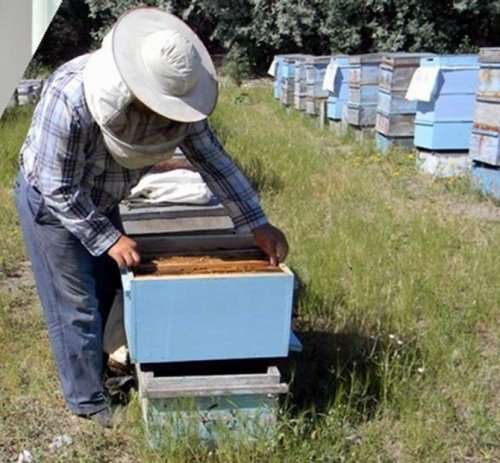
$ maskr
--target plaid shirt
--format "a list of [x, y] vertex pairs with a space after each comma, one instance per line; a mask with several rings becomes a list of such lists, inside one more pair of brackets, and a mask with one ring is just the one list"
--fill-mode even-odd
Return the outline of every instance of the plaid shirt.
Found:
[[[74, 234], [94, 256], [102, 255], [122, 235], [105, 215], [128, 195], [148, 169], [127, 169], [118, 164], [106, 149], [100, 129], [91, 116], [85, 101], [82, 78], [83, 71], [89, 55], [84, 55], [66, 63], [53, 74], [46, 84], [40, 101], [35, 111], [30, 129], [21, 151], [20, 164], [27, 181], [40, 192], [46, 205], [68, 230]], [[249, 183], [227, 155], [205, 120], [191, 125], [180, 147], [189, 160], [200, 172], [204, 179], [226, 208], [238, 232], [246, 232], [267, 222], [256, 195]]]

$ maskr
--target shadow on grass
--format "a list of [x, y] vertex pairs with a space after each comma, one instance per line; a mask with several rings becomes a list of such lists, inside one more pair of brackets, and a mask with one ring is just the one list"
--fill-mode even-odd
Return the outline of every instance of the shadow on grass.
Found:
[[323, 331], [308, 330], [300, 332], [299, 336], [304, 348], [303, 352], [292, 357], [285, 373], [286, 380], [290, 381], [290, 398], [289, 406], [298, 413], [311, 410], [322, 413], [335, 404], [347, 405], [353, 412], [359, 413], [367, 417], [373, 416], [380, 402], [382, 391], [382, 380], [377, 360], [381, 355], [384, 348], [372, 339], [354, 332], [334, 333]]
[[332, 299], [327, 302], [311, 291], [307, 287], [299, 278], [294, 305], [321, 307], [321, 312], [329, 315], [323, 323], [319, 317], [311, 321], [303, 321], [295, 310], [294, 329], [303, 345], [303, 352], [291, 355], [289, 363], [283, 371], [285, 381], [290, 383], [290, 396], [288, 405], [293, 413], [313, 411], [322, 413], [336, 404], [347, 406], [351, 412], [370, 418], [376, 412], [383, 393], [383, 380], [381, 376], [381, 361], [390, 349], [387, 343], [383, 343], [380, 338], [367, 336], [358, 332], [355, 327], [344, 328], [343, 332], [336, 332], [332, 321], [335, 309], [346, 304], [346, 294], [332, 295]]

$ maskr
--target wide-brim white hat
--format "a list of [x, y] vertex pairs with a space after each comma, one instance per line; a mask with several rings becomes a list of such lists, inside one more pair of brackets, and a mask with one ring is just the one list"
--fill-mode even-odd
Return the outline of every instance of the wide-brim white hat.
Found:
[[207, 118], [215, 108], [218, 94], [218, 86], [214, 64], [206, 48], [196, 34], [180, 19], [158, 8], [150, 7], [140, 7], [129, 11], [119, 18], [112, 31], [112, 52], [119, 72], [123, 80], [134, 96], [152, 110], [166, 118], [182, 122], [196, 122]]

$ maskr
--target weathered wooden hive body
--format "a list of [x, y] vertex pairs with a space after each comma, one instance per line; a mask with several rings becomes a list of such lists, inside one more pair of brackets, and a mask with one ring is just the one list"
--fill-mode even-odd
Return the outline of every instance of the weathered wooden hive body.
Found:
[[330, 62], [332, 56], [315, 56], [313, 57], [306, 58], [305, 63], [306, 91], [306, 113], [311, 115], [316, 116], [320, 113], [320, 106], [325, 102], [328, 95], [328, 90], [323, 90], [323, 82], [327, 66]]
[[479, 84], [476, 101], [471, 141], [471, 155], [473, 159], [494, 166], [500, 166], [500, 48], [483, 48], [480, 52], [480, 61]]
[[332, 120], [337, 121], [341, 120], [343, 108], [348, 104], [349, 90], [349, 74], [353, 65], [349, 63], [349, 57], [346, 55], [338, 55], [331, 58], [329, 65], [332, 69], [329, 75], [332, 80], [331, 84], [334, 91], [328, 91], [327, 104], [327, 117]]
[[275, 434], [278, 417], [279, 395], [288, 392], [288, 386], [282, 382], [279, 370], [275, 367], [262, 367], [252, 372], [237, 372], [218, 374], [198, 374], [180, 375], [160, 374], [146, 366], [140, 366], [138, 373], [142, 410], [151, 447], [160, 446], [165, 440], [197, 436], [198, 440], [211, 446], [226, 441], [246, 442], [259, 439], [272, 439]]
[[437, 68], [435, 74], [435, 90], [430, 101], [418, 101], [415, 122], [415, 146], [429, 150], [465, 151], [469, 149], [475, 102], [479, 79], [479, 64], [477, 55], [443, 55], [427, 58], [422, 58], [420, 66], [426, 68]]
[[418, 102], [406, 100], [405, 96], [415, 71], [420, 65], [421, 58], [431, 56], [431, 54], [419, 53], [399, 53], [384, 57], [380, 66], [380, 75], [378, 91], [378, 98], [376, 116], [376, 137], [377, 147], [385, 153], [391, 146], [397, 146], [409, 148], [413, 148], [414, 125]]
[[347, 108], [347, 122], [356, 127], [375, 127], [380, 69], [380, 65], [386, 53], [374, 53], [372, 54], [354, 55], [349, 57], [349, 62], [352, 66], [349, 75], [349, 94]]
[[295, 66], [294, 75], [294, 108], [300, 111], [306, 111], [306, 89], [307, 91], [306, 82], [306, 59], [310, 56], [306, 56], [304, 60], [296, 60], [294, 66]]
[[500, 48], [481, 48], [479, 56], [480, 63], [479, 82], [471, 139], [470, 150], [471, 157], [474, 162], [472, 173], [475, 181], [480, 189], [485, 193], [500, 199]]
[[297, 60], [304, 60], [306, 55], [300, 54], [292, 54], [288, 55], [284, 55], [282, 59], [281, 93], [281, 102], [286, 106], [291, 106], [294, 104], [295, 74], [295, 64]]

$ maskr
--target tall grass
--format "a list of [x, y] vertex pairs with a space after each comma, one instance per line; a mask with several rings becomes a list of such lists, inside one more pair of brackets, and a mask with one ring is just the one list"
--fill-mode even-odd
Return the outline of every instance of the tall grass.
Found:
[[[212, 123], [227, 148], [258, 189], [270, 220], [285, 231], [292, 247], [288, 261], [299, 281], [295, 326], [305, 350], [282, 371], [292, 390], [282, 404], [277, 440], [248, 447], [226, 442], [216, 450], [204, 450], [183, 441], [168, 441], [163, 449], [151, 450], [146, 445], [137, 396], [129, 407], [125, 426], [97, 436], [90, 424], [76, 421], [64, 411], [42, 324], [32, 290], [0, 291], [0, 324], [2, 359], [0, 418], [0, 461], [13, 458], [19, 449], [31, 445], [37, 455], [50, 461], [237, 462], [406, 462], [499, 461], [499, 418], [498, 309], [500, 305], [499, 215], [497, 205], [474, 192], [466, 180], [433, 181], [415, 171], [413, 155], [396, 151], [382, 158], [370, 143], [357, 143], [352, 136], [340, 137], [315, 127], [314, 121], [293, 112], [288, 114], [271, 97], [270, 85], [253, 85], [241, 88], [224, 86]], [[57, 456], [49, 454], [45, 446], [46, 434], [68, 431], [76, 442]], [[13, 143], [2, 184], [6, 193], [15, 168]], [[0, 140], [25, 126], [22, 120], [10, 127], [8, 118], [0, 127]], [[2, 233], [16, 230], [15, 215], [2, 212]], [[12, 248], [19, 256], [19, 241], [0, 246], [0, 257], [7, 260]], [[19, 306], [30, 308], [20, 315]]]
[[23, 255], [23, 249], [19, 230], [17, 226], [17, 217], [13, 201], [12, 191], [14, 180], [18, 167], [18, 156], [21, 145], [26, 135], [31, 119], [33, 109], [30, 105], [18, 108], [7, 109], [0, 121], [0, 198], [0, 234], [1, 238], [0, 247], [0, 278], [5, 274], [12, 272]]

